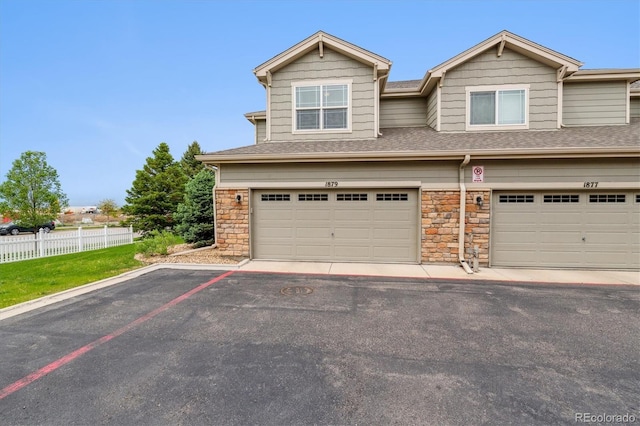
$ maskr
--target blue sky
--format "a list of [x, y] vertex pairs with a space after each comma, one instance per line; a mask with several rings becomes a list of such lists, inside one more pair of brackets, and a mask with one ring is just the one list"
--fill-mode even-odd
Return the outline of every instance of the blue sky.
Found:
[[123, 205], [126, 192], [145, 160], [161, 142], [167, 142], [175, 159], [179, 159], [192, 141], [197, 140], [206, 152], [252, 144], [253, 128], [242, 114], [265, 108], [265, 92], [252, 73], [252, 69], [320, 29], [392, 60], [391, 81], [423, 78], [427, 70], [504, 29], [584, 62], [583, 68], [640, 68], [640, 0], [440, 1], [295, 1], [45, 0], [0, 0], [0, 180], [4, 180], [12, 162], [27, 150], [45, 151], [49, 164], [56, 168], [71, 205], [93, 205], [108, 197]]

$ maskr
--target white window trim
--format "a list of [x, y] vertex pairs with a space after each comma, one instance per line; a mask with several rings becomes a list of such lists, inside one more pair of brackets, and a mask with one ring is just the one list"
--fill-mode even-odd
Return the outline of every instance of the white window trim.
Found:
[[[338, 133], [352, 133], [352, 79], [345, 79], [343, 80], [315, 80], [295, 81], [291, 83], [291, 122], [292, 134], [315, 134]], [[296, 122], [297, 118], [296, 109], [296, 88], [299, 87], [322, 86], [325, 85], [347, 85], [348, 93], [347, 118], [347, 129], [310, 129], [300, 130], [296, 129]]]
[[[529, 129], [529, 107], [530, 99], [529, 95], [530, 89], [530, 84], [514, 84], [510, 85], [473, 86], [466, 86], [465, 89], [466, 97], [465, 95], [466, 103], [465, 126], [465, 131], [485, 131], [508, 130], [525, 130]], [[506, 124], [484, 125], [470, 125], [470, 96], [472, 92], [491, 91], [497, 91], [501, 90], [524, 90], [525, 94], [525, 112], [524, 117], [526, 121], [522, 124]], [[498, 103], [496, 101], [496, 108], [498, 107]]]

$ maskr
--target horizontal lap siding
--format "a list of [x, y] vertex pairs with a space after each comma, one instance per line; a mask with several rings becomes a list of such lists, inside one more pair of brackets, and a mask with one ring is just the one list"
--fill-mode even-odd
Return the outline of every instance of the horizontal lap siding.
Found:
[[630, 115], [632, 118], [636, 118], [640, 117], [640, 97], [632, 97], [630, 103]]
[[[535, 183], [590, 182], [640, 182], [640, 159], [586, 160], [556, 160], [539, 161], [523, 160], [482, 161], [477, 163], [484, 166], [484, 183], [478, 185], [490, 186], [495, 183], [508, 183], [512, 184], [525, 183]], [[472, 178], [472, 170], [476, 162], [472, 162], [465, 170], [466, 175], [465, 179], [469, 182]]]
[[266, 137], [266, 122], [265, 120], [261, 120], [256, 122], [256, 143], [263, 143]]
[[315, 182], [338, 181], [342, 184], [346, 184], [350, 181], [418, 181], [424, 183], [457, 183], [458, 162], [421, 163], [417, 162], [369, 162], [367, 163], [294, 163], [271, 165], [273, 164], [230, 164], [221, 166], [220, 173], [221, 181], [228, 185], [237, 182]]
[[437, 112], [438, 114], [437, 107], [438, 109], [437, 100], [437, 90], [433, 89], [427, 98], [427, 125], [433, 129], [437, 130]]
[[466, 97], [465, 86], [472, 86], [515, 84], [529, 84], [529, 128], [535, 130], [548, 130], [557, 128], [557, 87], [555, 70], [523, 55], [505, 48], [501, 57], [496, 56], [497, 49], [492, 48], [446, 73], [441, 96], [441, 131], [465, 131], [466, 109]]
[[626, 124], [627, 90], [627, 83], [622, 81], [614, 82], [593, 82], [565, 84], [563, 90], [563, 124], [567, 126], [604, 125]]
[[380, 128], [405, 127], [417, 127], [426, 125], [427, 108], [427, 104], [424, 98], [410, 98], [406, 99], [385, 99], [380, 102]]
[[[325, 47], [323, 58], [320, 59], [318, 50], [313, 51], [274, 73], [272, 78], [271, 97], [271, 141], [354, 139], [364, 139], [373, 138], [374, 126], [374, 91], [373, 72], [372, 68], [329, 49]], [[348, 133], [332, 133], [328, 132], [297, 134], [292, 134], [292, 82], [297, 82], [319, 80], [339, 80], [348, 79], [352, 80], [352, 103], [351, 107], [352, 121], [352, 131]]]

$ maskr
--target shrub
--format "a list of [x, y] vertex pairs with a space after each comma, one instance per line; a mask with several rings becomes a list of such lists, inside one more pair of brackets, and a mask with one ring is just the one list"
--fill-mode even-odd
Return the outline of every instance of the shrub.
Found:
[[149, 232], [145, 238], [136, 245], [136, 252], [144, 254], [145, 256], [166, 255], [168, 254], [168, 247], [174, 245], [180, 244], [184, 242], [182, 238], [168, 231], [159, 231], [156, 230]]

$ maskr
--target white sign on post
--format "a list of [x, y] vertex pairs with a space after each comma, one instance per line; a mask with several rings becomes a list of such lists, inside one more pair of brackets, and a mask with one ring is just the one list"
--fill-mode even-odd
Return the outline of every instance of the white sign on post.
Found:
[[474, 166], [473, 169], [473, 175], [472, 182], [476, 183], [480, 183], [484, 182], [484, 166]]

